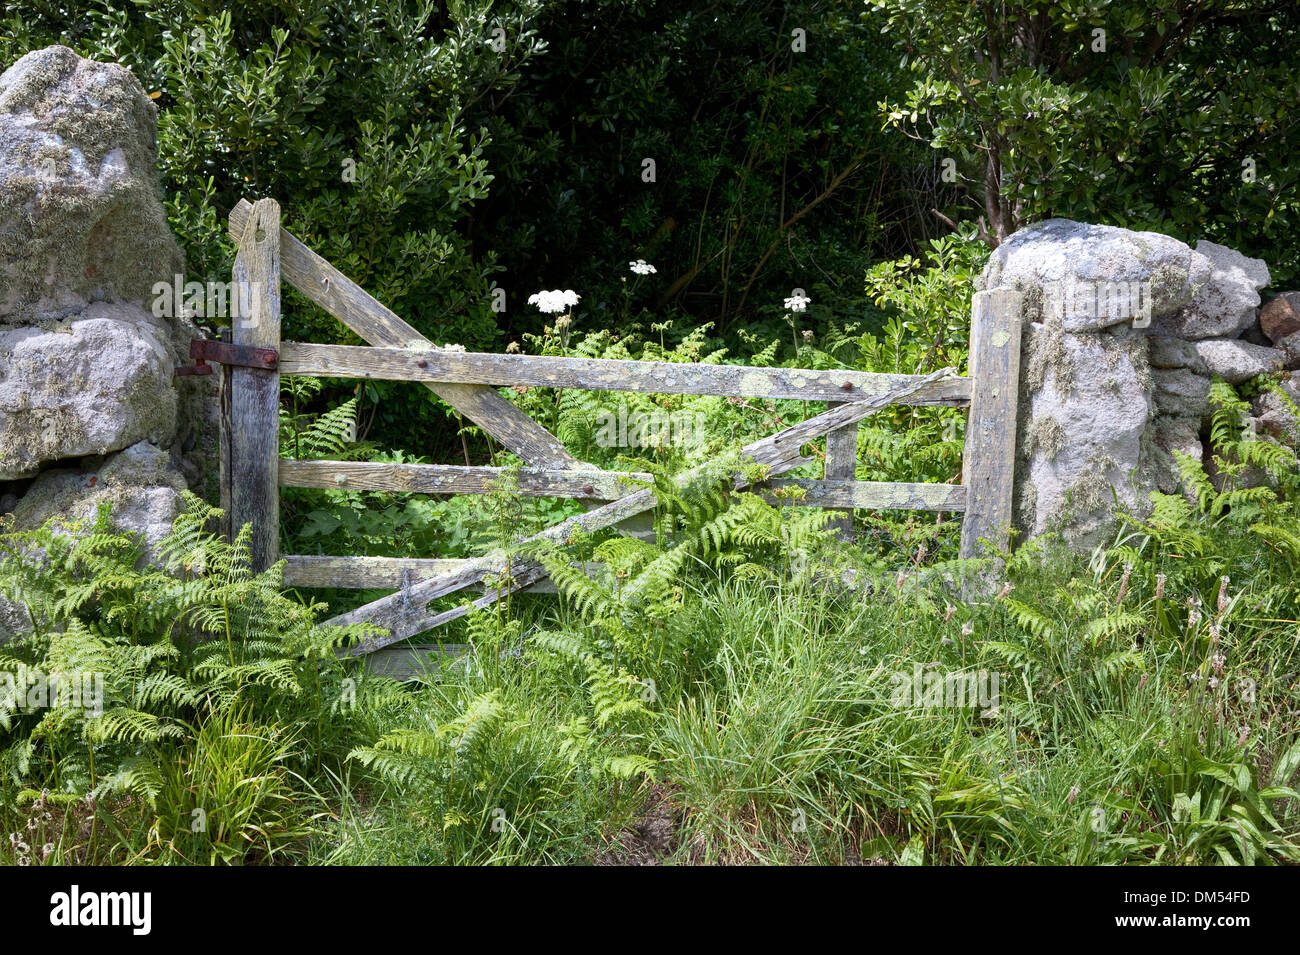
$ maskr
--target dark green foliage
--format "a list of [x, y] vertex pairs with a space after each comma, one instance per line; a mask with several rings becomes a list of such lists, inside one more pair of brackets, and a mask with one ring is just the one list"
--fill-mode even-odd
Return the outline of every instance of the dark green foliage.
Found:
[[[216, 5], [199, 0], [150, 0], [138, 4], [100, 0], [78, 15], [44, 4], [11, 4], [0, 31], [0, 60], [6, 64], [28, 50], [60, 39], [86, 55], [130, 66], [159, 105], [159, 154], [172, 225], [182, 242], [191, 279], [228, 280], [234, 248], [225, 235], [225, 214], [241, 198], [275, 197], [283, 206], [285, 226], [433, 340], [494, 350], [498, 333], [488, 294], [497, 256], [474, 251], [466, 234], [468, 210], [486, 194], [493, 177], [483, 156], [487, 132], [466, 118], [478, 99], [517, 83], [519, 66], [544, 48], [532, 29], [542, 4], [536, 0], [500, 4], [482, 0], [445, 5], [431, 0], [407, 0], [379, 5], [361, 0], [307, 0], [270, 4], [250, 0]], [[376, 384], [369, 391], [370, 404], [381, 406], [378, 428], [403, 434], [408, 446], [441, 444], [445, 417], [428, 392]], [[289, 291], [283, 313], [285, 339], [356, 343], [345, 328]], [[499, 26], [511, 41], [499, 52], [486, 41]], [[206, 324], [226, 324], [229, 316], [203, 316]]]
[[[251, 1], [215, 6], [196, 0], [163, 0], [124, 4], [102, 1], [82, 16], [62, 16], [39, 5], [11, 5], [9, 22], [26, 25], [23, 49], [11, 41], [0, 48], [6, 62], [38, 41], [64, 39], [85, 55], [117, 60], [132, 68], [160, 105], [159, 151], [176, 225], [186, 252], [197, 278], [222, 279], [229, 268], [231, 246], [224, 236], [224, 213], [240, 198], [277, 197], [285, 209], [285, 226], [435, 340], [490, 345], [496, 332], [486, 297], [492, 257], [476, 262], [457, 228], [467, 207], [484, 195], [492, 178], [482, 157], [484, 133], [466, 125], [465, 113], [480, 96], [513, 83], [518, 65], [543, 47], [530, 30], [540, 4], [437, 3], [414, 0], [382, 5], [351, 0], [313, 0], [269, 5]], [[337, 341], [344, 332], [330, 319], [304, 311], [299, 300], [285, 314], [286, 337]], [[497, 25], [508, 31], [512, 41], [501, 54], [484, 42]]]
[[1192, 4], [1178, 0], [969, 3], [964, 0], [868, 0], [866, 19], [907, 50], [900, 60], [913, 72], [912, 90], [888, 103], [889, 123], [930, 143], [940, 157], [951, 158], [969, 200], [952, 211], [959, 217], [980, 216], [994, 242], [1034, 220], [1055, 216], [1164, 232], [1186, 240], [1204, 237], [1267, 260], [1284, 286], [1300, 273], [1296, 236], [1300, 226], [1300, 185], [1292, 160], [1300, 134], [1297, 119], [1300, 95], [1290, 62], [1300, 9], [1290, 1], [1206, 0]]
[[[577, 327], [589, 330], [614, 327], [624, 304], [628, 260], [647, 258], [659, 272], [639, 286], [632, 305], [658, 311], [674, 304], [694, 321], [713, 321], [724, 334], [739, 320], [780, 316], [780, 302], [797, 286], [809, 291], [828, 317], [857, 313], [857, 278], [873, 258], [903, 250], [943, 227], [917, 202], [934, 186], [924, 151], [880, 130], [875, 108], [899, 75], [886, 46], [857, 18], [858, 5], [840, 0], [786, 4], [732, 0], [707, 5], [676, 0], [563, 0], [549, 5], [538, 25], [549, 49], [527, 65], [514, 95], [485, 98], [485, 119], [495, 144], [486, 153], [501, 178], [475, 213], [477, 242], [500, 253], [507, 269], [499, 280], [517, 309], [535, 288], [571, 287], [585, 293]], [[654, 160], [654, 182], [644, 180], [646, 158]], [[796, 52], [794, 30], [802, 30], [805, 49]], [[529, 151], [500, 146], [522, 140]]]

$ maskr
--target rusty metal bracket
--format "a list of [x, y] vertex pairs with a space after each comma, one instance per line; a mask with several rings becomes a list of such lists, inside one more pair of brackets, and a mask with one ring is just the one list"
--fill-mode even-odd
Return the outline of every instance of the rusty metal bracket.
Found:
[[196, 366], [177, 366], [174, 374], [182, 376], [212, 374], [212, 367], [205, 362], [213, 362], [225, 365], [270, 370], [278, 369], [278, 350], [230, 343], [215, 339], [193, 339], [190, 344], [190, 357], [196, 361]]

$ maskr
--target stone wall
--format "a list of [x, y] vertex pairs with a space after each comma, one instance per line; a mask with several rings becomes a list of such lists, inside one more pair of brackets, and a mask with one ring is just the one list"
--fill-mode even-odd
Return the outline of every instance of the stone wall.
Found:
[[114, 524], [156, 542], [182, 506], [181, 492], [189, 486], [208, 493], [215, 442], [211, 378], [173, 380], [173, 367], [188, 360], [188, 342], [199, 333], [188, 318], [156, 318], [150, 307], [155, 282], [173, 283], [183, 259], [166, 221], [157, 166], [155, 106], [132, 74], [122, 67], [83, 59], [66, 47], [54, 46], [25, 55], [0, 75], [0, 507], [20, 530], [37, 526], [49, 517], [93, 518], [101, 501], [112, 503]]
[[[1168, 236], [1054, 218], [1015, 233], [994, 252], [977, 284], [980, 288], [1013, 287], [1025, 293], [1016, 490], [1016, 524], [1023, 537], [1059, 530], [1075, 548], [1091, 548], [1108, 539], [1116, 530], [1115, 501], [1142, 514], [1150, 509], [1150, 491], [1176, 492], [1180, 486], [1174, 451], [1208, 460], [1208, 395], [1213, 375], [1237, 385], [1259, 375], [1300, 366], [1300, 296], [1289, 293], [1260, 311], [1260, 291], [1270, 283], [1266, 263], [1213, 243], [1199, 241], [1194, 249]], [[1284, 436], [1291, 422], [1276, 397], [1265, 396], [1255, 403], [1261, 432]]]

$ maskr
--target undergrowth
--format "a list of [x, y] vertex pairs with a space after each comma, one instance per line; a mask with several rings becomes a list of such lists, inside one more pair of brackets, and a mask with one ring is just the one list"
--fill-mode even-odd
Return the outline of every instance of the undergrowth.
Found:
[[[957, 583], [977, 567], [932, 556], [897, 565], [862, 555], [848, 569], [834, 559], [846, 552], [817, 512], [779, 507], [716, 476], [662, 501], [658, 544], [615, 536], [537, 552], [565, 597], [555, 610], [515, 615], [501, 605], [471, 617], [466, 633], [476, 652], [417, 691], [415, 726], [400, 722], [354, 754], [388, 795], [326, 858], [335, 861], [580, 862], [634, 859], [645, 806], [672, 806], [673, 837], [655, 861], [1108, 864], [1244, 864], [1300, 861], [1298, 594], [1291, 577], [1299, 531], [1295, 455], [1243, 431], [1244, 409], [1232, 389], [1216, 384], [1217, 485], [1191, 460], [1182, 461], [1187, 495], [1156, 495], [1150, 516], [1127, 515], [1113, 544], [1077, 557], [1045, 538], [1005, 556], [991, 593], [963, 603]], [[1250, 484], [1250, 469], [1267, 472], [1266, 483]], [[603, 565], [593, 579], [579, 568]]]

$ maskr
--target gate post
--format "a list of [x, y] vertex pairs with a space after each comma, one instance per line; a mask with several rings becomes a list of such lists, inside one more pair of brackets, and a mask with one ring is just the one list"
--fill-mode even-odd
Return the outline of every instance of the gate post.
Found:
[[1021, 339], [1021, 293], [1013, 289], [995, 289], [975, 293], [972, 302], [972, 323], [968, 367], [971, 395], [963, 459], [963, 482], [967, 488], [966, 508], [963, 518], [959, 555], [962, 559], [978, 557], [982, 538], [1000, 548], [1008, 547], [1012, 516]]
[[[229, 368], [228, 429], [221, 446], [229, 458], [222, 463], [223, 501], [228, 500], [231, 536], [247, 524], [251, 525], [251, 552], [253, 571], [261, 572], [278, 560], [279, 518], [278, 474], [279, 396], [279, 370], [237, 366]], [[232, 307], [232, 343], [279, 351], [281, 330], [280, 259], [280, 208], [274, 199], [260, 199], [254, 205], [241, 236], [233, 270]]]

